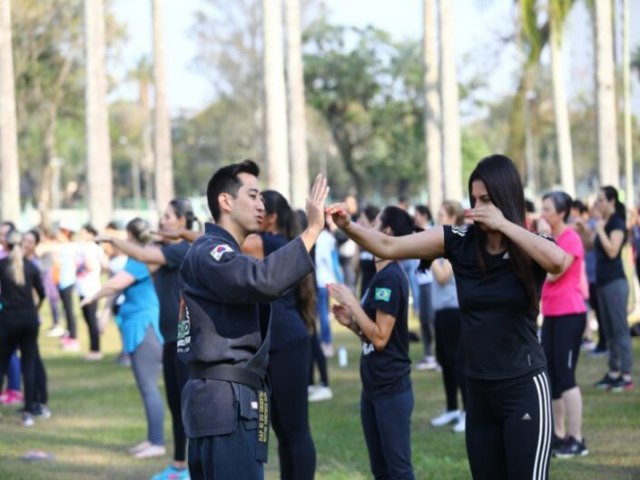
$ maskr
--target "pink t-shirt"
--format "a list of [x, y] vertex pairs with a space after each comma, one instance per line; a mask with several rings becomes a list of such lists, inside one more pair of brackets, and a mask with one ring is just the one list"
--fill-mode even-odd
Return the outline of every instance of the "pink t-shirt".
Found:
[[566, 228], [556, 240], [557, 244], [566, 252], [574, 257], [572, 264], [559, 279], [553, 282], [546, 280], [543, 285], [541, 298], [542, 302], [542, 312], [544, 316], [555, 316], [582, 313], [586, 312], [585, 298], [581, 286], [581, 278], [584, 267], [584, 248], [580, 237], [572, 228]]

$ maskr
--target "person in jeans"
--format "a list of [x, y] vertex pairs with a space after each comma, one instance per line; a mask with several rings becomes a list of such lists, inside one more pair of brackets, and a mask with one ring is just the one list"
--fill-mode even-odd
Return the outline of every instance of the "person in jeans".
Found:
[[617, 190], [611, 186], [605, 186], [599, 190], [596, 202], [602, 218], [596, 225], [592, 239], [596, 255], [596, 277], [600, 315], [607, 337], [609, 351], [608, 364], [609, 371], [594, 385], [598, 388], [608, 389], [614, 392], [630, 391], [634, 386], [631, 375], [632, 365], [632, 349], [630, 333], [627, 320], [627, 309], [629, 294], [629, 287], [622, 264], [621, 253], [627, 234], [624, 205], [619, 201]]
[[[409, 283], [400, 262], [376, 257], [376, 272], [361, 304], [345, 285], [331, 284], [328, 291], [337, 304], [333, 306], [333, 312], [340, 323], [348, 328], [362, 340], [362, 351], [360, 369], [362, 388], [360, 406], [361, 420], [372, 472], [375, 478], [415, 479], [411, 459], [410, 425], [414, 401], [410, 372], [408, 320], [409, 296]], [[391, 206], [384, 209], [376, 221], [374, 229], [387, 235], [397, 237], [408, 235], [414, 232], [414, 221], [407, 212], [395, 206]]]
[[[147, 420], [147, 439], [134, 447], [129, 451], [137, 458], [155, 457], [165, 455], [163, 418], [164, 414], [164, 405], [158, 386], [158, 380], [162, 370], [162, 350], [163, 338], [159, 329], [159, 302], [150, 272], [145, 264], [129, 257], [124, 269], [112, 277], [92, 296], [84, 299], [81, 306], [93, 303], [103, 297], [109, 297], [119, 291], [123, 292], [125, 299], [120, 308], [121, 327], [125, 350], [131, 358], [131, 365], [138, 389], [141, 395]], [[142, 244], [147, 243], [150, 237], [145, 220], [136, 217], [128, 223], [126, 228], [129, 240], [134, 240]]]

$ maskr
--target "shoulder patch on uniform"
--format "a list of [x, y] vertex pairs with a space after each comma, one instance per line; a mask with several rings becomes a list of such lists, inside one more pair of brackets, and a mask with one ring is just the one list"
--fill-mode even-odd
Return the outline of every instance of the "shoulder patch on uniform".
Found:
[[388, 288], [376, 288], [375, 291], [374, 296], [375, 300], [389, 302], [391, 298], [391, 290]]
[[216, 261], [220, 261], [220, 260], [225, 253], [234, 251], [232, 247], [230, 245], [226, 244], [220, 244], [215, 247], [211, 250], [210, 254]]
[[466, 235], [468, 229], [468, 225], [457, 226], [453, 225], [455, 226], [451, 226], [451, 232], [461, 237], [467, 236]]

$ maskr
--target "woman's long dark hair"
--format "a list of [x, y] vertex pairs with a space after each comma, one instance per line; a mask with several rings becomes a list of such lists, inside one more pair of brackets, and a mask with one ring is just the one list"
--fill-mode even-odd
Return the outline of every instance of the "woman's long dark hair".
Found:
[[196, 222], [200, 225], [199, 219], [195, 216], [191, 201], [186, 198], [175, 198], [169, 202], [169, 206], [173, 209], [174, 213], [178, 219], [185, 218], [185, 227], [187, 230], [191, 230], [193, 226], [194, 222]]
[[615, 201], [615, 215], [617, 215], [623, 219], [623, 221], [626, 221], [626, 210], [624, 205], [620, 202], [619, 198], [618, 191], [615, 187], [608, 185], [609, 186], [600, 187], [607, 201]]
[[380, 229], [383, 230], [389, 227], [392, 231], [392, 235], [397, 237], [402, 236], [409, 235], [416, 232], [416, 228], [414, 220], [404, 209], [394, 206], [386, 206], [380, 215]]
[[[291, 240], [298, 236], [302, 230], [297, 216], [290, 206], [286, 199], [278, 192], [273, 190], [262, 191], [262, 197], [265, 208], [265, 215], [276, 214], [276, 225], [278, 232], [285, 236], [287, 240]], [[316, 288], [313, 274], [309, 274], [302, 279], [298, 284], [295, 291], [297, 308], [301, 315], [310, 333], [315, 329], [317, 316], [316, 303]]]
[[[489, 195], [491, 201], [503, 214], [506, 219], [520, 226], [525, 228], [525, 202], [523, 186], [520, 176], [512, 160], [505, 155], [495, 154], [483, 158], [476, 166], [470, 176], [468, 183], [468, 192], [472, 208], [475, 208], [475, 200], [472, 195], [472, 184], [476, 181], [482, 181]], [[529, 297], [531, 310], [538, 310], [539, 294], [533, 274], [532, 259], [520, 248], [505, 236], [504, 238], [515, 275], [522, 281]], [[485, 271], [486, 267], [484, 259], [486, 248], [487, 235], [481, 228], [475, 228], [475, 243], [478, 263], [481, 270]]]

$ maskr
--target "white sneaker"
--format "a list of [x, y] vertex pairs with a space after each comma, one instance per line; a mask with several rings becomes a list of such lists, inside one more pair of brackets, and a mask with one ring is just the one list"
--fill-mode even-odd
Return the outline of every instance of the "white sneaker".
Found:
[[326, 386], [317, 386], [308, 396], [308, 402], [315, 402], [327, 400], [331, 400], [333, 396], [331, 388]]
[[162, 445], [157, 445], [151, 444], [143, 450], [141, 450], [134, 454], [134, 457], [139, 459], [157, 457], [166, 455], [166, 448]]
[[445, 411], [441, 414], [430, 421], [431, 425], [435, 427], [440, 427], [457, 421], [460, 416], [461, 412], [458, 410], [453, 410], [451, 411]]
[[46, 337], [52, 338], [56, 338], [61, 337], [66, 333], [66, 330], [60, 326], [56, 325], [56, 326], [50, 328], [46, 333]]
[[416, 370], [421, 371], [435, 371], [440, 367], [433, 356], [427, 356], [420, 361], [416, 363]]
[[453, 428], [453, 432], [456, 433], [465, 433], [466, 429], [466, 414], [465, 412], [461, 412], [458, 419]]

